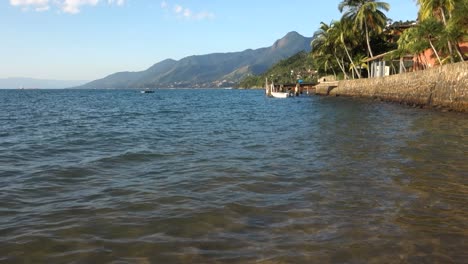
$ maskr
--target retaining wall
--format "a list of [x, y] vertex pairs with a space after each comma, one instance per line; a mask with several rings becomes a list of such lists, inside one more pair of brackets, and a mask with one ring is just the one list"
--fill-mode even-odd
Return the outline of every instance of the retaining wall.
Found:
[[340, 81], [336, 87], [323, 87], [323, 89], [317, 88], [318, 94], [334, 96], [349, 96], [366, 97], [408, 104], [418, 106], [423, 106], [447, 109], [462, 112], [468, 112], [468, 62], [460, 62], [426, 70], [406, 73], [377, 78], [363, 79]]

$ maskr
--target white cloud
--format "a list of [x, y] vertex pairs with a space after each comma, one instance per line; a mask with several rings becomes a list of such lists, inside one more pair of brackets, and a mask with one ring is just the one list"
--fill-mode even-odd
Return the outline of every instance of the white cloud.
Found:
[[38, 6], [36, 7], [43, 6], [47, 6], [49, 1], [50, 0], [10, 0], [10, 4], [14, 6]]
[[214, 13], [205, 11], [198, 12], [194, 12], [189, 8], [182, 6], [178, 4], [173, 5], [171, 9], [169, 9], [169, 3], [165, 1], [164, 1], [162, 2], [161, 3], [161, 8], [165, 10], [172, 10], [173, 14], [177, 17], [180, 18], [184, 18], [190, 20], [197, 20], [214, 19], [215, 17]]
[[49, 10], [50, 8], [50, 6], [41, 6], [43, 7], [39, 7], [35, 8], [35, 11], [40, 12], [44, 12]]
[[183, 7], [179, 5], [175, 5], [174, 10], [174, 12], [178, 14], [182, 12], [183, 11]]
[[[31, 8], [38, 12], [47, 11], [51, 9], [51, 5], [55, 7], [63, 12], [72, 14], [76, 14], [80, 12], [83, 6], [95, 6], [99, 4], [100, 0], [10, 0], [10, 5], [19, 7], [23, 10], [28, 10]], [[121, 6], [125, 4], [126, 0], [107, 0], [107, 5], [114, 5]]]
[[113, 4], [117, 4], [115, 5], [121, 6], [125, 4], [125, 0], [108, 0], [108, 4], [112, 5]]
[[183, 14], [184, 17], [189, 18], [192, 16], [192, 13], [190, 9], [186, 8], [185, 7]]
[[210, 12], [200, 12], [196, 14], [195, 13], [194, 18], [198, 20], [210, 19], [214, 19], [215, 17], [216, 16], [212, 13]]
[[15, 6], [21, 7], [22, 10], [25, 11], [29, 10], [29, 7], [31, 7], [35, 10], [39, 12], [45, 11], [49, 9], [49, 0], [10, 0], [10, 5]]
[[63, 3], [61, 8], [63, 12], [68, 13], [75, 14], [80, 12], [80, 7], [85, 5], [89, 5], [94, 6], [98, 4], [99, 0], [65, 0]]

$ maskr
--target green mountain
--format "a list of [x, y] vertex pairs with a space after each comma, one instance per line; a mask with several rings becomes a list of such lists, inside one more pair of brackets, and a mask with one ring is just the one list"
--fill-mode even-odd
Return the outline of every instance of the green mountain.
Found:
[[121, 72], [110, 75], [102, 79], [93, 81], [79, 87], [84, 89], [109, 88], [119, 89], [132, 88], [156, 88], [160, 87], [164, 88], [179, 87], [225, 87], [237, 85], [239, 81], [252, 74], [257, 75], [263, 73], [274, 64], [283, 59], [290, 57], [300, 51], [310, 51], [310, 46], [311, 38], [304, 37], [296, 32], [291, 32], [275, 42], [272, 46], [253, 50], [249, 49], [241, 52], [221, 53], [216, 53], [204, 55], [186, 57], [178, 61], [170, 59], [165, 60], [155, 64], [151, 67], [144, 71], [138, 72]]
[[286, 59], [281, 60], [265, 72], [259, 75], [249, 75], [239, 82], [238, 88], [255, 88], [264, 87], [266, 78], [277, 83], [287, 84], [288, 83], [296, 83], [297, 79], [307, 83], [312, 83], [317, 81], [312, 59], [310, 57], [308, 52], [302, 51]]

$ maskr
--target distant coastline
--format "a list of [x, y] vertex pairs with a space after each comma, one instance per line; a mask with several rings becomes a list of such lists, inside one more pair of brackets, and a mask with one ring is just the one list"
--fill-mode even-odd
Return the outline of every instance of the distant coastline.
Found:
[[0, 78], [0, 89], [63, 89], [81, 85], [86, 83], [89, 81], [83, 80], [54, 80], [42, 79], [19, 77], [13, 78]]

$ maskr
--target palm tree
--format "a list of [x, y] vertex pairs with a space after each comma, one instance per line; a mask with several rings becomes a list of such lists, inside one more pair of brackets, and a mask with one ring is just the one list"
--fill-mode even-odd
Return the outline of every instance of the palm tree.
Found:
[[447, 14], [450, 18], [451, 13], [455, 8], [456, 0], [416, 0], [420, 6], [419, 13], [421, 20], [431, 17], [435, 17], [441, 19], [445, 26], [447, 24]]
[[383, 2], [377, 2], [374, 0], [344, 0], [339, 4], [338, 8], [341, 12], [345, 11], [343, 17], [350, 19], [353, 21], [355, 28], [362, 30], [364, 30], [366, 38], [367, 47], [369, 56], [373, 57], [372, 49], [370, 43], [370, 31], [381, 33], [386, 26], [387, 18], [385, 14], [380, 10], [389, 11], [390, 7], [389, 3]]
[[318, 66], [317, 68], [319, 71], [322, 67], [325, 73], [328, 73], [328, 70], [331, 70], [336, 80], [336, 76], [337, 76], [334, 68], [333, 61], [334, 58], [333, 55], [327, 53], [320, 56], [313, 56], [315, 62]]
[[442, 24], [434, 18], [433, 17], [424, 20], [416, 27], [417, 31], [417, 35], [420, 39], [424, 39], [427, 40], [437, 59], [439, 63], [439, 65], [442, 65], [442, 62], [438, 53], [437, 50], [434, 45], [434, 41], [436, 41], [440, 40], [444, 30], [443, 24]]
[[468, 14], [468, 5], [467, 1], [459, 1], [455, 3], [455, 7], [450, 16], [450, 18], [447, 23], [446, 30], [448, 36], [450, 41], [455, 44], [456, 52], [461, 61], [465, 61], [465, 58], [461, 51], [459, 43], [462, 42], [468, 42], [468, 20], [466, 14]]
[[352, 58], [348, 48], [347, 44], [353, 47], [357, 46], [358, 39], [356, 37], [357, 35], [353, 29], [351, 21], [345, 18], [342, 18], [341, 21], [337, 21], [333, 22], [332, 26], [329, 30], [335, 38], [335, 44], [341, 44], [350, 62], [352, 67], [359, 79], [361, 75]]
[[333, 22], [329, 25], [323, 22], [322, 21], [319, 28], [314, 35], [314, 39], [311, 44], [312, 48], [312, 54], [316, 59], [320, 59], [324, 60], [324, 57], [328, 57], [332, 54], [335, 60], [336, 60], [337, 64], [343, 73], [345, 79], [348, 78], [342, 58], [340, 61], [340, 54], [339, 46], [335, 45], [337, 36], [333, 30], [331, 30], [333, 26]]
[[[361, 53], [362, 54], [358, 54], [353, 57], [353, 64], [356, 69], [362, 69], [362, 68], [367, 69], [368, 67], [367, 63], [366, 62], [367, 58], [368, 57], [363, 54]], [[354, 68], [350, 67], [349, 71], [353, 71], [353, 69]], [[353, 73], [356, 72], [355, 70]], [[360, 70], [359, 71], [360, 74]], [[361, 75], [360, 77], [362, 77]], [[357, 66], [359, 67], [356, 67]]]
[[[421, 21], [429, 18], [434, 17], [441, 21], [447, 28], [447, 21], [451, 16], [452, 13], [455, 9], [457, 2], [462, 2], [464, 1], [448, 0], [416, 0], [420, 7], [419, 14]], [[454, 63], [453, 55], [452, 42], [450, 39], [447, 41], [451, 62]], [[461, 56], [462, 61], [464, 56]], [[466, 2], [464, 5], [466, 6]]]
[[[398, 41], [397, 40], [398, 46], [398, 50], [396, 53], [401, 56], [408, 54], [413, 54], [415, 58], [419, 61], [421, 57], [418, 55], [425, 51], [429, 46], [429, 45], [426, 39], [420, 39], [420, 35], [417, 28], [413, 27], [406, 30], [402, 33]], [[422, 62], [418, 62], [423, 64], [425, 69], [427, 66], [427, 60]], [[425, 59], [425, 57], [422, 58]]]

